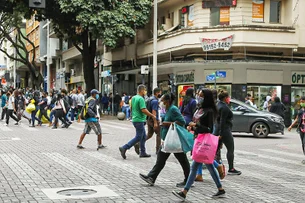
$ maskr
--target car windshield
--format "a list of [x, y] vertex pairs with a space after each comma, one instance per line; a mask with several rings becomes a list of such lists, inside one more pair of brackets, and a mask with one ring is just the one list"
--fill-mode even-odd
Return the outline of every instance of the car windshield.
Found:
[[259, 110], [251, 106], [240, 101], [234, 99], [234, 101], [232, 98], [230, 105], [232, 111], [242, 111], [246, 109], [250, 110], [251, 111], [258, 112]]

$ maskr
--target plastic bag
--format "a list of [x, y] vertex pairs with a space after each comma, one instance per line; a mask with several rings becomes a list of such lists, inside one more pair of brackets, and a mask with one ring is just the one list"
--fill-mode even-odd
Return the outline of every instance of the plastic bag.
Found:
[[[49, 122], [43, 115], [41, 119], [42, 123], [49, 123]], [[40, 110], [38, 110], [36, 114], [37, 119], [38, 118], [40, 113]], [[47, 110], [47, 114], [49, 118], [50, 116], [51, 111], [49, 110]]]
[[197, 162], [200, 163], [208, 164], [212, 164], [214, 160], [215, 156], [217, 150], [219, 137], [209, 133], [204, 133], [206, 134], [199, 134], [195, 140], [194, 145], [194, 147], [192, 153], [192, 159]]
[[163, 146], [162, 151], [168, 153], [179, 153], [183, 152], [181, 142], [176, 128], [174, 124], [172, 124], [168, 130], [166, 137], [164, 141], [164, 145]]
[[186, 153], [192, 150], [193, 149], [194, 141], [194, 134], [193, 134], [185, 129], [185, 128], [176, 124], [175, 125], [175, 126], [177, 130], [181, 143], [182, 147], [184, 153]]
[[30, 113], [35, 110], [35, 105], [32, 103], [30, 103], [26, 108], [26, 112]]

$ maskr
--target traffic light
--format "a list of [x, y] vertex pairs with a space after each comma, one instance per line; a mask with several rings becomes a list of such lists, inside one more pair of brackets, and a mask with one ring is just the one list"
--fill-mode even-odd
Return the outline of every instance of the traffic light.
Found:
[[46, 0], [29, 0], [29, 7], [32, 8], [45, 8], [46, 6]]

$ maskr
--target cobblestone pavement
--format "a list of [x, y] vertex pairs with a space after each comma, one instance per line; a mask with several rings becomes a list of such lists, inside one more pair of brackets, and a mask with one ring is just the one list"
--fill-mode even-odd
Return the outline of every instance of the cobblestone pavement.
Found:
[[[147, 144], [148, 153], [153, 153], [151, 158], [141, 159], [136, 155], [133, 149], [127, 152], [127, 159], [123, 161], [117, 148], [132, 138], [135, 133], [131, 123], [127, 121], [109, 120], [101, 120], [103, 132], [103, 141], [107, 148], [97, 151], [96, 136], [92, 134], [86, 136], [83, 145], [87, 148], [79, 151], [76, 146], [84, 124], [75, 123], [68, 129], [60, 129], [52, 130], [46, 126], [30, 128], [24, 120], [21, 126], [11, 125], [7, 127], [0, 123], [0, 202], [103, 202], [107, 203], [114, 202], [179, 202], [179, 200], [170, 193], [176, 189], [175, 184], [183, 180], [182, 170], [176, 159], [172, 155], [153, 188], [148, 186], [139, 178], [138, 173], [148, 173], [156, 161], [156, 156], [153, 152], [155, 148], [155, 139], [149, 140]], [[304, 157], [301, 151], [300, 139], [296, 132], [283, 135], [273, 135], [266, 139], [256, 139], [248, 135], [236, 135], [235, 140], [236, 151], [235, 156], [236, 168], [242, 171], [242, 176], [228, 176], [222, 181], [227, 194], [226, 198], [215, 201], [210, 197], [216, 192], [216, 188], [207, 170], [204, 170], [204, 182], [195, 184], [187, 196], [187, 202], [226, 202], [230, 203], [241, 202], [304, 202], [305, 188], [304, 182], [305, 178], [305, 165], [300, 164]], [[87, 186], [96, 186], [101, 190], [100, 197], [87, 195], [82, 197], [60, 195], [56, 194], [58, 188], [66, 189], [77, 187], [85, 189], [91, 189]], [[54, 194], [49, 194], [52, 189], [56, 189]]]

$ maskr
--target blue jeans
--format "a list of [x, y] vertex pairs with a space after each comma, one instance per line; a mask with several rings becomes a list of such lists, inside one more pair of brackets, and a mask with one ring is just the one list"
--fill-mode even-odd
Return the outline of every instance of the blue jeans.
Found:
[[127, 120], [130, 116], [130, 107], [128, 106], [123, 106], [122, 108], [122, 112], [124, 112], [126, 116], [126, 118]]
[[[188, 191], [194, 182], [194, 181], [196, 177], [196, 173], [199, 165], [202, 165], [202, 163], [200, 163], [193, 161], [191, 167], [191, 171], [186, 184], [184, 188], [187, 192]], [[206, 166], [210, 173], [218, 189], [221, 188], [222, 188], [222, 183], [221, 185], [220, 179], [216, 170], [213, 164], [206, 164]]]
[[41, 123], [41, 119], [40, 121], [36, 116], [37, 111], [39, 110], [39, 106], [36, 106], [34, 111], [31, 112], [31, 118], [33, 127], [35, 124], [35, 119], [39, 122], [37, 123]]
[[51, 110], [50, 117], [50, 122], [52, 122], [56, 112], [54, 109], [52, 112]]
[[75, 113], [77, 112], [77, 108], [71, 108], [71, 113], [70, 111], [71, 115], [70, 114], [71, 117], [71, 121], [74, 121]]
[[[197, 175], [202, 175], [203, 165], [204, 164], [201, 164], [198, 166]], [[219, 164], [216, 160], [214, 160], [213, 165], [215, 168], [218, 168]]]
[[136, 143], [140, 142], [140, 154], [145, 154], [146, 152], [145, 146], [146, 138], [146, 134], [145, 129], [144, 122], [133, 122], [133, 124], [136, 130], [136, 136], [126, 144], [122, 147], [125, 149], [129, 149], [135, 145]]

